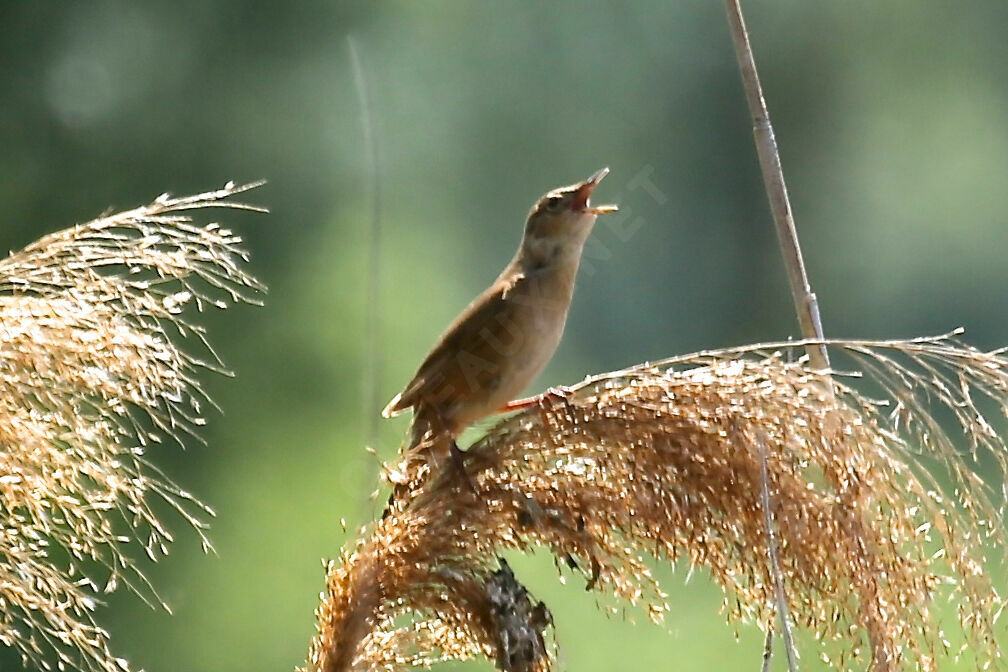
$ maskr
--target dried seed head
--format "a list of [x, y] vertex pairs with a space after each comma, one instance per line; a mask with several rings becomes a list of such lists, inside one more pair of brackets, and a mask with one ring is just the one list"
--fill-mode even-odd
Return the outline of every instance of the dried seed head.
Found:
[[[0, 605], [0, 642], [19, 650], [26, 662], [37, 666], [123, 672], [128, 664], [111, 653], [108, 634], [94, 621], [93, 612], [100, 595], [124, 584], [150, 602], [161, 602], [129, 553], [134, 542], [154, 561], [165, 554], [173, 537], [154, 511], [157, 499], [165, 501], [202, 535], [210, 510], [172, 483], [147, 461], [147, 449], [167, 439], [179, 441], [202, 425], [202, 410], [210, 402], [195, 379], [197, 368], [220, 368], [189, 308], [251, 300], [263, 287], [241, 269], [246, 258], [239, 238], [215, 225], [196, 226], [184, 212], [207, 207], [248, 207], [225, 199], [257, 185], [227, 186], [221, 190], [179, 200], [163, 196], [148, 206], [102, 218], [48, 235], [0, 262]], [[52, 547], [60, 547], [73, 559], [70, 568], [54, 565]], [[206, 362], [181, 345], [189, 336], [205, 347]]]
[[[1000, 659], [993, 623], [1003, 604], [985, 572], [985, 553], [1003, 558], [1005, 549], [999, 506], [976, 472], [975, 455], [992, 461], [1004, 481], [1006, 445], [983, 415], [988, 406], [1004, 414], [1008, 400], [1008, 358], [968, 348], [949, 336], [911, 341], [830, 343], [836, 363], [848, 356], [866, 378], [816, 373], [780, 354], [798, 343], [702, 353], [592, 378], [576, 388], [563, 403], [545, 402], [503, 420], [465, 454], [465, 469], [473, 489], [452, 469], [437, 470], [370, 532], [344, 560], [331, 566], [307, 670], [394, 669], [405, 663], [484, 656], [503, 667], [493, 605], [485, 591], [494, 556], [504, 549], [549, 548], [561, 565], [571, 559], [584, 570], [587, 587], [645, 607], [656, 620], [666, 611], [665, 597], [641, 555], [705, 567], [724, 590], [727, 616], [769, 627], [776, 610], [761, 492], [765, 463], [785, 593], [793, 620], [822, 639], [825, 654], [837, 667], [863, 667], [869, 657], [880, 670], [908, 664], [931, 670], [944, 641], [931, 607], [939, 596], [955, 595], [967, 644], [981, 665]], [[943, 413], [956, 422], [967, 440], [961, 448], [937, 420]], [[941, 488], [933, 464], [945, 470], [954, 487]], [[877, 388], [888, 401], [873, 398]]]

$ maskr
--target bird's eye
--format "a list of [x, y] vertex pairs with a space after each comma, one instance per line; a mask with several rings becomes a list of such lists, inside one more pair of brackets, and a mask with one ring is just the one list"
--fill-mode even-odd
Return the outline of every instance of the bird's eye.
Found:
[[557, 210], [562, 202], [562, 198], [559, 196], [552, 196], [547, 199], [546, 204], [547, 209], [552, 210]]

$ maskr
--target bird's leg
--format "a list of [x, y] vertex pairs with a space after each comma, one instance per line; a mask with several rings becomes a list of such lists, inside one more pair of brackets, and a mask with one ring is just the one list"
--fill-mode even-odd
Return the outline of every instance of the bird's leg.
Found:
[[[446, 431], [439, 430], [434, 433], [430, 441], [431, 449], [430, 458], [432, 466], [441, 469], [449, 468], [457, 472], [467, 487], [473, 494], [477, 492], [465, 469], [465, 453], [458, 445], [456, 437]], [[443, 465], [446, 457], [451, 465]], [[444, 451], [445, 444], [447, 444], [447, 457]]]
[[449, 441], [449, 452], [450, 460], [465, 484], [468, 490], [474, 494], [478, 493], [472, 481], [469, 477], [465, 469], [465, 464], [464, 453], [459, 447], [457, 443], [457, 438], [451, 430], [440, 412], [435, 411], [432, 415], [433, 420], [432, 424], [436, 423], [438, 426], [436, 430], [432, 427], [433, 433], [432, 442], [445, 441]]
[[564, 386], [558, 386], [549, 388], [538, 395], [509, 402], [502, 407], [501, 412], [508, 412], [538, 405], [545, 424], [548, 424], [548, 412], [555, 410], [558, 401], [563, 403], [567, 416], [572, 418], [574, 414], [574, 409], [567, 396], [572, 393], [572, 389]]
[[[468, 490], [474, 494], [478, 494], [475, 486], [465, 470], [464, 453], [459, 447], [455, 438], [448, 436], [435, 436], [430, 439], [429, 445], [432, 446], [439, 441], [449, 441], [449, 459], [451, 463], [451, 468], [457, 471]], [[383, 521], [390, 513], [394, 502], [406, 496], [410, 490], [406, 485], [400, 483], [395, 486], [390, 494], [381, 518]], [[430, 458], [436, 467], [441, 468], [436, 454], [432, 452]]]
[[477, 494], [477, 491], [472, 481], [465, 470], [464, 453], [459, 447], [456, 440], [453, 437], [450, 444], [450, 454], [453, 465], [460, 475], [468, 490], [473, 494]]

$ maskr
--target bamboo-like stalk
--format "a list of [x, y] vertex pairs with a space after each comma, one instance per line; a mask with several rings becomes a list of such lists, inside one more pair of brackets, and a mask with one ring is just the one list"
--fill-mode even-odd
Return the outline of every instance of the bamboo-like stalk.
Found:
[[[797, 316], [803, 337], [807, 339], [819, 339], [819, 343], [809, 345], [806, 350], [812, 367], [822, 370], [829, 369], [829, 359], [825, 345], [821, 342], [824, 338], [816, 295], [811, 288], [800, 247], [776, 141], [755, 63], [739, 0], [725, 0], [725, 4], [732, 40], [753, 125], [753, 131], [762, 175], [788, 277]], [[770, 493], [764, 480], [763, 489], [767, 533], [769, 538], [771, 564], [776, 586], [776, 598], [790, 672], [797, 672], [796, 655], [790, 629], [790, 616], [784, 594], [783, 581], [777, 566], [773, 537], [773, 525], [770, 513]], [[768, 665], [773, 651], [768, 646], [765, 650], [764, 665]], [[765, 451], [765, 444], [761, 443], [761, 449]]]
[[[725, 0], [731, 35], [752, 121], [755, 142], [764, 183], [776, 229], [803, 338], [820, 340], [824, 338], [816, 295], [812, 290], [806, 271], [780, 160], [776, 140], [763, 94], [739, 0]], [[825, 345], [811, 345], [806, 349], [813, 368], [824, 370], [829, 369], [829, 360]]]

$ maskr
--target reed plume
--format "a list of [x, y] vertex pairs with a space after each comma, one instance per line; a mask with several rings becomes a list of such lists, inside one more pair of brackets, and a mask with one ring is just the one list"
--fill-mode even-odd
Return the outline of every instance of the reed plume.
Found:
[[[779, 570], [792, 620], [821, 641], [821, 656], [840, 669], [933, 669], [948, 646], [938, 623], [939, 598], [956, 600], [964, 645], [979, 667], [1002, 664], [994, 625], [1003, 603], [987, 573], [989, 559], [1005, 557], [1002, 511], [1007, 446], [988, 415], [1008, 412], [1008, 360], [1001, 351], [982, 352], [964, 344], [954, 335], [899, 341], [827, 341], [836, 370], [814, 371], [805, 358], [790, 360], [807, 342], [784, 343], [699, 353], [585, 379], [562, 400], [550, 399], [503, 419], [465, 453], [465, 478], [454, 468], [434, 469], [328, 568], [327, 585], [317, 612], [318, 627], [304, 671], [390, 670], [447, 659], [486, 657], [503, 670], [546, 670], [551, 664], [545, 605], [506, 608], [507, 622], [492, 598], [497, 554], [507, 549], [549, 548], [560, 566], [580, 569], [586, 587], [643, 608], [656, 621], [670, 608], [644, 556], [705, 569], [723, 590], [726, 616], [770, 630], [776, 611], [775, 583], [768, 558], [768, 514], [774, 521]], [[515, 635], [525, 643], [521, 657], [508, 655]]]
[[234, 302], [253, 302], [263, 286], [241, 268], [247, 259], [238, 237], [214, 224], [194, 225], [189, 212], [210, 207], [256, 209], [228, 199], [257, 185], [227, 185], [223, 189], [185, 198], [162, 196], [148, 206], [106, 216], [48, 235], [0, 262], [0, 640], [19, 651], [26, 665], [114, 672], [129, 670], [127, 662], [112, 655], [108, 634], [93, 617], [101, 596], [123, 584], [150, 603], [162, 603], [131, 554], [139, 546], [152, 562], [167, 554], [173, 536], [159, 511], [165, 503], [197, 530], [207, 549], [204, 519], [213, 512], [167, 478], [147, 457], [150, 447], [196, 435], [205, 407], [212, 404], [197, 380], [198, 368], [224, 371], [194, 316], [207, 305], [222, 308]]

